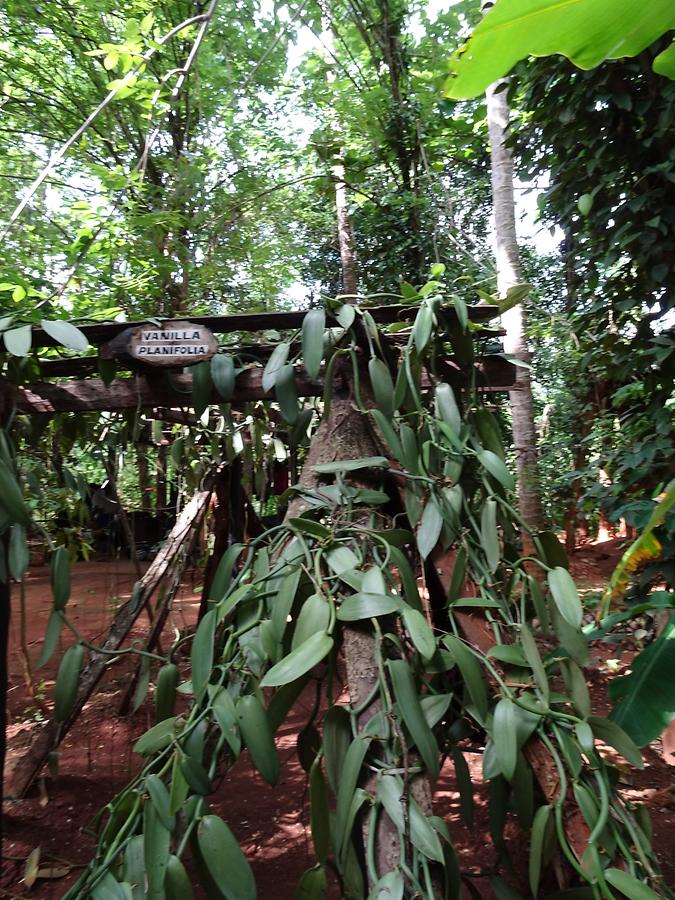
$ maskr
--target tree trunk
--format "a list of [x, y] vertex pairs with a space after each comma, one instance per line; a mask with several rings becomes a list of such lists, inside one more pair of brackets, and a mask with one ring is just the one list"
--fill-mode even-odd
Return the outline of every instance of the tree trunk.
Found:
[[[336, 397], [332, 399], [329, 415], [323, 420], [314, 436], [299, 481], [304, 487], [315, 488], [320, 480], [313, 470], [313, 466], [344, 459], [354, 459], [381, 454], [381, 449], [370, 431], [367, 415], [355, 407], [351, 397]], [[359, 623], [343, 627], [342, 632], [350, 704], [354, 707], [361, 706], [371, 693], [376, 684], [378, 675], [375, 659], [373, 630], [369, 624]], [[398, 829], [383, 810], [378, 818], [375, 857], [380, 876], [398, 867], [400, 860], [400, 847]], [[431, 814], [431, 788], [427, 776], [421, 776], [413, 779], [410, 790], [426, 815]], [[380, 710], [380, 702], [376, 699], [359, 716], [360, 730]], [[301, 496], [290, 502], [286, 518], [297, 517], [306, 507], [306, 503]], [[376, 790], [375, 777], [371, 775], [361, 785], [373, 795]], [[364, 846], [368, 843], [368, 822], [364, 819], [362, 826]], [[365, 378], [360, 389], [367, 404], [368, 386]], [[351, 482], [358, 484], [358, 480], [352, 477]]]
[[[337, 221], [337, 233], [341, 264], [343, 294], [356, 294], [358, 290], [358, 275], [356, 254], [351, 223], [348, 212], [348, 190], [345, 178], [345, 168], [343, 162], [339, 160], [332, 163], [332, 174], [335, 187], [335, 197]], [[325, 45], [331, 57], [335, 59], [334, 44], [334, 32], [330, 19], [326, 16], [323, 21], [323, 29]], [[335, 79], [334, 71], [329, 67], [327, 71], [327, 78], [329, 89]], [[337, 117], [332, 113], [334, 130], [339, 134], [341, 123], [337, 121]]]
[[[509, 288], [522, 281], [516, 233], [512, 154], [506, 143], [509, 110], [506, 93], [506, 82], [502, 80], [491, 86], [486, 93], [488, 122], [491, 150], [491, 170], [496, 246], [497, 284], [500, 295], [504, 298]], [[519, 510], [525, 525], [536, 531], [542, 527], [543, 520], [537, 474], [537, 453], [530, 371], [518, 366], [515, 390], [509, 392], [512, 414], [513, 435], [518, 475]], [[519, 304], [501, 315], [505, 331], [504, 346], [506, 353], [530, 363], [526, 337], [526, 318], [523, 306]], [[524, 553], [529, 556], [533, 548], [528, 534], [524, 529], [522, 537]]]
[[357, 263], [352, 230], [347, 207], [347, 186], [345, 180], [345, 171], [343, 163], [339, 162], [333, 165], [332, 170], [335, 187], [335, 200], [336, 204], [338, 241], [341, 259], [343, 292], [347, 294], [356, 294], [358, 290], [358, 280]]

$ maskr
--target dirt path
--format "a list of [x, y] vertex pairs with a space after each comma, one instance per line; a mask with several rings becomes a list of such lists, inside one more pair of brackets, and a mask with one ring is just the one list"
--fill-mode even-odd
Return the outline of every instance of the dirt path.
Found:
[[[86, 829], [96, 812], [126, 784], [139, 762], [131, 752], [132, 743], [152, 722], [148, 703], [131, 719], [115, 715], [130, 670], [127, 662], [112, 665], [100, 688], [62, 745], [57, 779], [47, 778], [24, 800], [6, 802], [7, 836], [0, 894], [6, 897], [26, 897], [50, 900], [61, 897], [92, 853], [95, 841]], [[303, 695], [279, 735], [282, 778], [276, 789], [269, 788], [243, 758], [209, 799], [211, 808], [228, 820], [253, 864], [260, 900], [290, 900], [302, 871], [314, 864], [308, 821], [306, 778], [295, 753], [296, 735], [306, 720], [313, 697]], [[103, 633], [116, 605], [128, 598], [136, 577], [130, 563], [81, 563], [74, 567], [71, 614], [80, 631], [94, 640]], [[445, 767], [436, 792], [435, 811], [448, 821], [463, 869], [471, 873], [478, 896], [493, 897], [484, 873], [493, 860], [487, 820], [487, 789], [481, 785], [476, 793], [476, 820], [471, 830], [462, 825], [452, 766]], [[673, 770], [663, 762], [656, 746], [647, 749], [645, 771], [626, 774], [625, 794], [648, 804], [654, 823], [654, 839], [670, 883], [675, 884], [675, 860], [670, 859], [675, 830], [675, 794], [667, 792], [673, 782]], [[19, 653], [19, 616], [15, 613], [12, 626], [10, 713], [10, 762], [16, 759], [40, 716], [25, 689]], [[31, 661], [38, 658], [50, 605], [48, 569], [33, 569], [26, 584], [27, 640]], [[573, 570], [583, 590], [600, 591], [618, 555], [617, 541], [580, 550], [573, 559]], [[60, 879], [40, 880], [28, 891], [22, 883], [23, 859], [39, 845], [45, 865], [62, 866]], [[195, 623], [199, 600], [196, 584], [187, 583], [181, 588], [167, 631]], [[596, 709], [607, 711], [608, 652], [603, 648], [595, 651], [591, 687]], [[68, 633], [53, 661], [37, 673], [47, 702], [51, 700], [57, 658], [70, 641]], [[517, 870], [522, 870], [524, 837], [513, 828], [508, 831], [510, 848]], [[468, 755], [472, 775], [480, 781], [481, 756]], [[146, 620], [133, 633], [139, 637], [146, 628]], [[69, 875], [63, 875], [64, 862], [72, 867]], [[340, 896], [334, 885], [331, 897]], [[629, 654], [619, 664], [628, 664]]]

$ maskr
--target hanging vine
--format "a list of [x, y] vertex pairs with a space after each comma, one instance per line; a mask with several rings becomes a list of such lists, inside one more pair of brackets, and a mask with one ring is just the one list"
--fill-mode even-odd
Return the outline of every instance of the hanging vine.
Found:
[[[431, 788], [446, 760], [454, 765], [464, 817], [472, 823], [474, 794], [464, 753], [471, 744], [484, 745], [483, 778], [489, 782], [491, 832], [498, 849], [511, 810], [530, 833], [529, 889], [537, 896], [544, 871], [558, 854], [593, 898], [674, 896], [664, 885], [652, 853], [646, 813], [626, 802], [616, 790], [616, 769], [602, 747], [608, 744], [633, 765], [642, 766], [639, 749], [616, 723], [594, 715], [582, 668], [588, 657], [580, 601], [563, 552], [553, 534], [534, 535], [537, 557], [519, 557], [520, 522], [512, 501], [513, 484], [496, 419], [483, 402], [474, 347], [495, 340], [493, 331], [471, 322], [461, 298], [444, 299], [438, 280], [417, 289], [405, 285], [405, 299], [420, 305], [410, 330], [377, 328], [366, 308], [331, 301], [306, 316], [298, 355], [312, 378], [325, 366], [323, 415], [284, 521], [245, 546], [233, 545], [223, 554], [211, 586], [208, 610], [193, 635], [181, 636], [165, 655], [145, 654], [155, 671], [155, 724], [133, 746], [144, 762], [134, 780], [98, 814], [96, 854], [66, 898], [190, 898], [193, 890], [183, 861], [189, 853], [210, 896], [247, 900], [257, 893], [250, 867], [229, 825], [209, 810], [209, 799], [246, 747], [257, 771], [273, 785], [281, 767], [273, 736], [301, 692], [311, 685], [317, 696], [304, 736], [320, 727], [321, 741], [305, 741], [316, 865], [302, 877], [296, 896], [323, 897], [332, 870], [345, 897], [459, 897], [463, 877], [447, 823], [431, 813]], [[313, 415], [298, 404], [290, 340], [279, 345], [265, 368], [265, 385], [275, 390], [280, 412], [297, 438]], [[65, 653], [57, 675], [55, 717], [65, 719], [75, 696], [86, 649], [80, 642]], [[68, 557], [55, 553], [53, 564], [54, 616], [67, 624]], [[236, 376], [233, 362], [218, 358], [194, 389], [211, 378], [227, 400]], [[181, 664], [189, 648], [190, 679], [181, 683]], [[497, 874], [492, 886], [499, 897], [511, 890]], [[177, 711], [178, 693], [190, 700], [186, 711]], [[351, 702], [339, 703], [346, 676]], [[340, 326], [325, 332], [327, 316]], [[340, 455], [364, 447], [365, 455]], [[452, 355], [460, 371], [447, 366]]]

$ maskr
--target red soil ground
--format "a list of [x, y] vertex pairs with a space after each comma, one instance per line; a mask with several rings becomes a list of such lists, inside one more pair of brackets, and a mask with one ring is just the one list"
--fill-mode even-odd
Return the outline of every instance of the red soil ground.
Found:
[[[133, 717], [121, 718], [116, 713], [129, 673], [129, 662], [114, 664], [60, 748], [58, 778], [45, 777], [25, 799], [5, 802], [6, 826], [5, 858], [0, 881], [0, 897], [49, 899], [61, 897], [91, 855], [94, 841], [85, 829], [98, 809], [121, 789], [135, 770], [139, 759], [131, 752], [132, 743], [152, 722], [149, 701]], [[296, 736], [305, 720], [312, 698], [303, 696], [281, 730], [278, 741], [282, 762], [280, 783], [274, 790], [265, 784], [243, 757], [210, 800], [211, 807], [230, 823], [253, 865], [260, 899], [291, 900], [299, 876], [314, 863], [308, 826], [306, 779], [295, 752]], [[104, 633], [115, 606], [128, 597], [136, 576], [130, 563], [91, 562], [75, 565], [70, 613], [79, 630], [94, 641]], [[452, 766], [445, 766], [435, 797], [435, 811], [448, 821], [463, 869], [474, 874], [475, 896], [493, 897], [488, 881], [480, 873], [489, 868], [494, 858], [487, 825], [486, 790], [477, 790], [477, 816], [470, 832], [461, 822]], [[644, 772], [631, 772], [623, 789], [628, 796], [646, 802], [653, 817], [656, 844], [669, 883], [675, 884], [675, 862], [669, 853], [675, 837], [675, 794], [671, 791], [673, 770], [663, 761], [658, 744], [646, 749]], [[15, 596], [10, 665], [9, 769], [19, 758], [40, 714], [26, 689], [20, 656], [19, 599]], [[33, 665], [38, 658], [51, 603], [47, 568], [34, 568], [26, 581], [26, 644]], [[618, 557], [618, 541], [580, 549], [573, 558], [573, 571], [583, 589], [601, 590]], [[166, 633], [194, 624], [200, 597], [187, 580], [178, 596]], [[589, 676], [596, 710], [607, 711], [608, 652], [598, 647]], [[29, 890], [22, 881], [25, 859], [36, 846], [41, 848], [41, 866], [59, 877], [39, 879]], [[49, 707], [53, 692], [56, 662], [71, 639], [65, 634], [61, 649], [47, 666], [36, 673]], [[526, 862], [526, 841], [514, 828], [508, 840], [517, 874]], [[468, 761], [475, 777], [480, 779], [480, 755]], [[139, 637], [148, 626], [144, 620], [133, 634]], [[620, 662], [629, 663], [629, 653]]]

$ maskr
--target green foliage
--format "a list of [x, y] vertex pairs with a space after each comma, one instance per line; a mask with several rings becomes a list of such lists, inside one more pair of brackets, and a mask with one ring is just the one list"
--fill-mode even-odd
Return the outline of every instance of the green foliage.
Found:
[[[556, 0], [496, 0], [452, 62], [453, 74], [447, 85], [448, 95], [456, 99], [472, 97], [483, 93], [487, 87], [509, 72], [517, 62], [529, 56], [541, 57], [559, 54], [569, 58], [578, 68], [591, 69], [607, 59], [636, 56], [664, 34], [675, 28], [675, 13], [669, 0], [648, 0], [637, 9], [631, 0], [567, 0], [561, 3]], [[654, 70], [675, 80], [675, 59], [673, 46], [654, 59]]]
[[[653, 510], [655, 498], [670, 478], [669, 457], [673, 439], [671, 366], [675, 347], [668, 329], [669, 298], [675, 289], [675, 270], [663, 252], [675, 233], [672, 211], [675, 172], [670, 152], [675, 86], [632, 60], [604, 64], [591, 72], [578, 72], [568, 62], [543, 60], [524, 67], [513, 139], [524, 179], [551, 178], [537, 200], [542, 221], [563, 231], [562, 257], [550, 259], [543, 275], [541, 262], [528, 257], [525, 267], [541, 299], [528, 305], [534, 341], [535, 376], [542, 388], [543, 477], [555, 487], [545, 493], [554, 500], [550, 511], [561, 525], [567, 508], [577, 506], [578, 523], [597, 524], [598, 509], [615, 524], [623, 517], [630, 526], [642, 528]], [[644, 60], [653, 59], [664, 45], [661, 41], [643, 53]], [[593, 204], [581, 214], [578, 203], [588, 194]]]
[[[422, 363], [433, 373], [442, 352], [450, 308], [439, 296], [433, 305], [421, 304], [416, 317], [432, 315], [430, 339], [418, 344], [419, 327], [412, 328], [391, 383], [403, 378], [407, 386], [392, 403], [379, 442], [408, 449], [410, 464], [395, 469], [407, 509], [425, 505], [415, 536], [405, 528], [392, 529], [384, 504], [388, 495], [382, 479], [390, 465], [386, 455], [316, 465], [317, 486], [294, 485], [303, 511], [225, 559], [206, 614], [192, 639], [191, 680], [180, 689], [192, 699], [184, 716], [163, 718], [137, 741], [134, 750], [144, 757], [143, 768], [125, 791], [108, 805], [109, 816], [99, 833], [99, 851], [76, 888], [80, 897], [103, 877], [119, 878], [105, 859], [131, 866], [132, 847], [124, 842], [125, 833], [143, 834], [146, 859], [153, 854], [151, 887], [160, 892], [176, 862], [190, 845], [203, 884], [218, 897], [254, 897], [252, 873], [232, 832], [205, 806], [217, 773], [234, 764], [245, 746], [261, 775], [274, 784], [280, 767], [273, 736], [296, 696], [311, 679], [320, 695], [334, 696], [337, 654], [351, 622], [358, 620], [371, 641], [376, 676], [360, 706], [332, 704], [321, 722], [314, 711], [299, 738], [299, 752], [310, 777], [311, 823], [318, 861], [297, 886], [298, 896], [310, 896], [324, 884], [327, 864], [353, 888], [353, 829], [359, 815], [374, 819], [385, 810], [396, 828], [407, 859], [401, 897], [434, 895], [426, 874], [431, 862], [443, 868], [458, 892], [460, 875], [445, 824], [424, 812], [408, 790], [407, 768], [436, 777], [444, 754], [452, 756], [462, 780], [463, 808], [471, 816], [471, 792], [458, 743], [475, 728], [487, 735], [483, 776], [490, 781], [494, 839], [498, 844], [509, 804], [522, 811], [523, 784], [532, 778], [522, 748], [534, 734], [552, 758], [562, 780], [546, 812], [535, 817], [531, 882], [540, 881], [539, 847], [558, 844], [575, 865], [580, 881], [599, 887], [614, 877], [607, 846], [617, 847], [628, 874], [638, 885], [662, 888], [647, 844], [636, 859], [620, 851], [629, 846], [633, 812], [614, 791], [612, 768], [595, 747], [594, 737], [612, 745], [637, 766], [640, 752], [619, 725], [591, 715], [583, 676], [568, 658], [575, 641], [583, 644], [576, 588], [544, 535], [540, 542], [553, 566], [541, 559], [535, 563], [548, 573], [550, 589], [541, 600], [555, 626], [554, 651], [543, 657], [528, 626], [534, 584], [513, 542], [514, 516], [495, 433], [486, 429], [480, 399], [470, 387], [456, 395], [422, 391]], [[433, 628], [423, 613], [414, 574], [423, 557], [453, 548], [464, 560], [462, 584], [473, 583], [476, 595], [433, 609]], [[590, 824], [591, 868], [577, 862], [564, 829], [568, 785]], [[495, 644], [486, 652], [460, 638], [463, 602], [491, 613]], [[354, 307], [354, 323], [333, 353], [357, 364], [361, 322], [368, 322], [367, 310]], [[163, 716], [171, 712], [173, 648], [169, 649], [158, 678]], [[380, 890], [400, 890], [397, 874], [376, 871], [372, 852], [366, 859], [367, 877]], [[388, 334], [368, 325], [373, 347], [383, 346]], [[475, 420], [490, 437], [491, 451], [484, 448]], [[63, 663], [70, 684], [75, 666], [67, 655]], [[333, 827], [328, 812], [331, 793], [336, 806]], [[186, 831], [171, 842], [180, 817]], [[375, 786], [373, 794], [364, 788], [366, 772]], [[561, 673], [568, 681], [569, 693], [561, 693]], [[261, 688], [273, 689], [265, 707]], [[414, 452], [405, 428], [415, 437]]]

